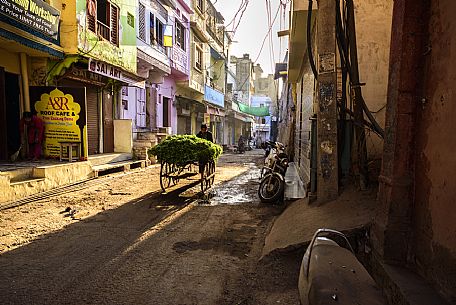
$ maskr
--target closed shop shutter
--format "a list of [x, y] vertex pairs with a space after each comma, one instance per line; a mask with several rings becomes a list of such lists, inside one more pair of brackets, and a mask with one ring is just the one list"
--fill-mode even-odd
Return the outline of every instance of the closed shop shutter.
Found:
[[99, 120], [98, 99], [97, 88], [87, 88], [87, 121], [88, 143], [88, 147], [89, 155], [91, 155], [99, 153]]

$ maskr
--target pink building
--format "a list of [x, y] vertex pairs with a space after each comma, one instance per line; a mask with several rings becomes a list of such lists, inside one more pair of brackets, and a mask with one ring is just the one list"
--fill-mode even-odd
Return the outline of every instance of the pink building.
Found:
[[[190, 52], [189, 39], [190, 15], [192, 11], [188, 0], [165, 1], [151, 0], [147, 1], [139, 0], [136, 22], [137, 33], [138, 63], [138, 73], [146, 79], [144, 88], [124, 87], [122, 94], [122, 103], [119, 110], [120, 117], [124, 119], [131, 119], [133, 123], [133, 140], [142, 139], [142, 134], [157, 133], [177, 134], [177, 114], [175, 97], [177, 90], [176, 82], [189, 80], [189, 64]], [[165, 35], [172, 35], [173, 47], [165, 47]]]

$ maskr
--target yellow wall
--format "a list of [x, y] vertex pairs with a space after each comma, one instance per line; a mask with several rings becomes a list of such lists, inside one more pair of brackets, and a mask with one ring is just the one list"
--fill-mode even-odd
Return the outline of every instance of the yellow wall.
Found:
[[0, 49], [0, 66], [4, 67], [6, 72], [8, 72], [16, 74], [20, 74], [20, 66], [19, 55], [16, 53], [12, 53], [2, 49]]
[[[379, 124], [383, 127], [385, 123], [385, 116], [387, 97], [387, 93], [389, 69], [390, 38], [391, 34], [393, 0], [355, 0], [356, 34], [357, 38], [358, 56], [360, 76], [360, 81], [367, 84], [362, 88], [363, 96], [370, 110], [375, 112], [383, 107], [383, 109], [374, 115]], [[370, 132], [367, 136], [368, 153], [370, 158], [380, 158], [383, 151], [383, 142], [379, 137]]]
[[51, 0], [51, 5], [61, 11], [60, 37], [61, 43], [62, 48], [63, 46], [65, 54], [78, 54], [78, 31], [76, 15], [76, 1]]

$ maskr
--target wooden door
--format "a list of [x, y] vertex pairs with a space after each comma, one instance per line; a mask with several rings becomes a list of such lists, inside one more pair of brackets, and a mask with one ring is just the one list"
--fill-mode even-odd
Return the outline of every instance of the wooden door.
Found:
[[113, 112], [113, 101], [112, 94], [108, 93], [108, 91], [103, 91], [103, 148], [103, 153], [109, 153], [114, 152], [114, 133]]

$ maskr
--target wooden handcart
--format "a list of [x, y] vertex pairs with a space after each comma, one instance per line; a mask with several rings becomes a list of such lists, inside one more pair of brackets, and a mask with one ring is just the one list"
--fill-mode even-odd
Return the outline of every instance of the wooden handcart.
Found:
[[183, 165], [174, 164], [165, 162], [166, 161], [161, 162], [160, 177], [160, 184], [163, 191], [165, 192], [167, 188], [171, 187], [177, 184], [180, 180], [185, 179], [189, 179], [194, 177], [200, 175], [199, 182], [201, 188], [201, 192], [205, 192], [213, 186], [215, 178], [215, 173], [216, 165], [214, 160], [206, 162], [195, 162], [187, 163]]

